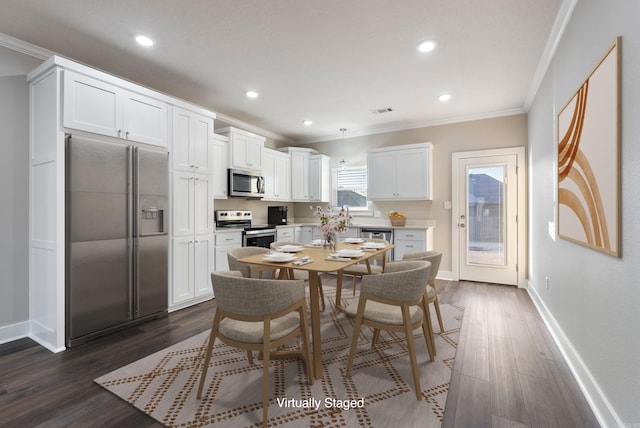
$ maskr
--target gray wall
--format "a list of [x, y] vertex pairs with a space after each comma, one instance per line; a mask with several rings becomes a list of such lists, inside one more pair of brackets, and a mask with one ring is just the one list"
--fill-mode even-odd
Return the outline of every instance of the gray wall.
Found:
[[0, 154], [0, 181], [1, 185], [0, 222], [0, 296], [0, 327], [11, 325], [28, 320], [29, 313], [28, 304], [28, 145], [28, 88], [25, 76], [13, 76], [11, 77], [0, 77]]
[[[637, 187], [640, 182], [640, 72], [640, 3], [629, 0], [579, 0], [529, 113], [530, 210], [530, 273], [531, 293], [539, 297], [559, 338], [563, 341], [571, 363], [584, 381], [588, 394], [608, 426], [640, 426], [640, 333], [640, 286], [637, 281], [640, 276], [640, 192]], [[618, 36], [622, 36], [622, 133], [621, 137], [622, 233], [622, 258], [616, 258], [553, 236], [549, 233], [549, 222], [554, 222], [554, 203], [556, 143], [555, 124], [557, 114]], [[550, 278], [549, 291], [545, 286], [545, 275]]]

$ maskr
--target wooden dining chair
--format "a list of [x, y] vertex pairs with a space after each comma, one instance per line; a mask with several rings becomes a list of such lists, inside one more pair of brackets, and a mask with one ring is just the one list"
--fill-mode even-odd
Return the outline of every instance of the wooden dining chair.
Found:
[[242, 247], [238, 248], [229, 249], [227, 253], [228, 266], [230, 271], [237, 271], [241, 272], [243, 276], [247, 278], [252, 277], [263, 278], [263, 276], [267, 276], [271, 278], [275, 278], [275, 272], [273, 268], [260, 266], [239, 262], [238, 259], [259, 254], [266, 254], [271, 250], [261, 247]]
[[[357, 278], [361, 278], [365, 275], [379, 274], [384, 272], [385, 267], [388, 257], [388, 252], [385, 252], [380, 255], [348, 267], [344, 269], [344, 274], [348, 275], [352, 275], [353, 279], [352, 286], [354, 297], [356, 293], [356, 288]], [[389, 244], [388, 240], [380, 239], [370, 239], [369, 242]], [[381, 264], [370, 264], [374, 260], [378, 260]]]
[[425, 289], [431, 266], [429, 262], [421, 261], [401, 261], [388, 263], [384, 273], [377, 275], [370, 275], [363, 277], [359, 299], [345, 308], [345, 314], [356, 318], [347, 366], [346, 376], [350, 376], [362, 324], [373, 328], [372, 347], [376, 344], [381, 329], [385, 330], [405, 333], [417, 400], [421, 400], [421, 390], [413, 334], [413, 330], [422, 327], [426, 345], [429, 355], [430, 361], [434, 361], [434, 355], [433, 345], [429, 337], [426, 314], [427, 308], [425, 301]]
[[[269, 395], [269, 372], [270, 358], [278, 354], [272, 350], [293, 340], [298, 336], [302, 336], [301, 356], [305, 362], [309, 385], [314, 383], [311, 359], [306, 306], [305, 288], [303, 280], [283, 280], [244, 278], [240, 272], [215, 272], [210, 274], [217, 305], [204, 360], [197, 395], [197, 399], [201, 398], [206, 377], [212, 357], [212, 350], [217, 339], [230, 346], [246, 350], [250, 357], [253, 351], [260, 351], [263, 359], [263, 426], [267, 427]], [[253, 363], [252, 356], [248, 362]]]
[[[308, 271], [288, 268], [289, 275], [289, 279], [301, 279], [305, 281], [309, 281], [309, 275]], [[296, 242], [288, 241], [281, 241], [277, 242], [274, 242], [270, 244], [271, 251], [278, 251], [280, 247], [289, 245], [292, 246], [304, 246], [304, 244]], [[321, 304], [322, 310], [325, 310], [325, 301], [323, 289], [322, 284], [322, 275], [319, 275], [320, 285], [319, 289], [319, 293], [321, 300]]]

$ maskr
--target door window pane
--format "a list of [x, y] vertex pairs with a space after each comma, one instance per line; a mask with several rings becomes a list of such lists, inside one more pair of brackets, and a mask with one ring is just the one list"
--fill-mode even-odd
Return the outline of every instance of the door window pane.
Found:
[[467, 260], [468, 264], [506, 266], [505, 245], [505, 234], [506, 230], [505, 217], [505, 187], [506, 165], [485, 167], [474, 167], [467, 170], [468, 185], [467, 230], [468, 248]]

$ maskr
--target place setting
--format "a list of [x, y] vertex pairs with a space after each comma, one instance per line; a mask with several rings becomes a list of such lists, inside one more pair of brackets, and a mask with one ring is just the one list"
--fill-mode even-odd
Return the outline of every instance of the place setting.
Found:
[[262, 259], [263, 261], [281, 263], [286, 263], [291, 262], [297, 259], [297, 257], [294, 253], [284, 252], [272, 252], [266, 254], [266, 256]]
[[349, 261], [354, 258], [358, 258], [364, 256], [364, 251], [361, 249], [341, 249], [334, 253], [330, 254], [326, 259], [332, 261], [341, 261], [345, 262]]
[[379, 250], [385, 248], [387, 244], [383, 242], [374, 242], [368, 241], [370, 242], [365, 242], [361, 245], [358, 247], [364, 251], [374, 251]]

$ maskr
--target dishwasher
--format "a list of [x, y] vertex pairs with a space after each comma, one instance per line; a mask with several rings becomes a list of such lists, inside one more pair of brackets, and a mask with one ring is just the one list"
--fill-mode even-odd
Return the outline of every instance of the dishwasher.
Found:
[[[369, 227], [367, 228], [361, 228], [360, 233], [360, 237], [366, 240], [369, 239], [383, 239], [387, 241], [391, 244], [393, 244], [393, 228], [383, 228]], [[393, 248], [387, 252], [387, 260], [394, 260]], [[378, 264], [380, 263], [379, 259], [372, 262]]]

